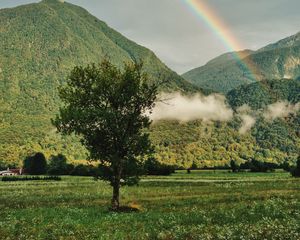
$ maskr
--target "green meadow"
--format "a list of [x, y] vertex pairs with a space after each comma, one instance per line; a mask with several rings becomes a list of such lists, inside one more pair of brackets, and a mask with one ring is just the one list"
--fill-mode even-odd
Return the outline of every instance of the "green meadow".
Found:
[[279, 171], [272, 173], [232, 173], [220, 171], [192, 171], [191, 175], [182, 170], [168, 177], [144, 177], [138, 186], [130, 187], [123, 187], [121, 191], [121, 204], [138, 208], [138, 212], [113, 213], [108, 210], [111, 196], [111, 188], [107, 183], [96, 181], [89, 177], [62, 177], [62, 181], [56, 182], [29, 181], [23, 182], [0, 182], [0, 239], [21, 239], [25, 240], [54, 239], [161, 239], [167, 240], [178, 239], [281, 239], [296, 240], [300, 239], [300, 179], [291, 178], [288, 173]]

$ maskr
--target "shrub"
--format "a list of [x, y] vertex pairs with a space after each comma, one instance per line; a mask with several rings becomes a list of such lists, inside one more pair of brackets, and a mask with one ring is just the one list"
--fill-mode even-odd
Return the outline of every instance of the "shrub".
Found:
[[285, 162], [281, 164], [281, 168], [285, 171], [290, 172], [291, 171], [291, 167], [289, 163], [290, 162], [285, 161]]
[[234, 172], [238, 172], [239, 171], [239, 167], [237, 163], [233, 160], [231, 160], [230, 163], [230, 167], [233, 173]]
[[159, 162], [155, 159], [153, 158], [149, 158], [151, 159], [147, 160], [144, 167], [145, 167], [145, 173], [148, 175], [163, 175], [165, 176], [170, 175], [175, 172], [175, 167], [170, 165], [163, 164]]
[[55, 156], [52, 155], [49, 160], [48, 170], [48, 174], [53, 175], [68, 175], [70, 172], [70, 168], [69, 168], [67, 163], [67, 159], [64, 155], [60, 154], [59, 154]]
[[73, 164], [67, 164], [66, 169], [67, 175], [71, 175], [71, 174], [75, 167]]
[[300, 177], [300, 155], [298, 158], [296, 167], [291, 169], [291, 173], [293, 177]]
[[6, 182], [17, 181], [61, 181], [61, 178], [57, 176], [51, 176], [41, 177], [37, 176], [27, 177], [20, 177], [10, 176], [6, 176], [2, 178], [2, 181]]
[[266, 172], [273, 171], [280, 166], [276, 165], [278, 164], [273, 163], [257, 161], [258, 160], [250, 160], [252, 161], [248, 161], [245, 163], [241, 164], [240, 168], [243, 169], [250, 169], [251, 172]]
[[99, 169], [96, 167], [90, 165], [86, 165], [80, 164], [76, 166], [75, 166], [71, 172], [70, 175], [77, 176], [96, 176], [98, 175]]

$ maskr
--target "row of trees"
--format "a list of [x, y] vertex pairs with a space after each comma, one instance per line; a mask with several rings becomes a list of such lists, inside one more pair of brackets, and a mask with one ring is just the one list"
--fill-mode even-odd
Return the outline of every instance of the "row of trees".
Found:
[[297, 166], [291, 165], [287, 162], [283, 163], [284, 164], [279, 164], [267, 162], [263, 162], [255, 160], [248, 161], [244, 163], [240, 164], [233, 160], [230, 163], [230, 167], [232, 171], [233, 172], [237, 172], [245, 170], [249, 170], [252, 172], [271, 172], [276, 170], [274, 169], [279, 169], [279, 168], [283, 169], [288, 172], [289, 172], [295, 177], [300, 177], [300, 156], [298, 156], [298, 159], [296, 165]]
[[60, 154], [51, 156], [47, 162], [46, 158], [43, 153], [37, 153], [33, 155], [26, 157], [24, 161], [23, 167], [28, 175], [43, 175], [47, 174], [52, 175], [63, 175], [86, 176], [92, 176], [96, 175], [97, 168], [91, 165], [82, 165], [84, 164], [75, 165], [68, 163], [67, 159], [64, 155]]
[[230, 163], [230, 167], [233, 173], [234, 172], [238, 172], [242, 170], [249, 170], [252, 172], [271, 172], [275, 170], [283, 167], [282, 165], [276, 163], [264, 162], [263, 162], [256, 160], [252, 159], [254, 160], [246, 161], [246, 162], [239, 165], [233, 159]]
[[[64, 155], [60, 154], [51, 156], [48, 161], [46, 159], [43, 153], [36, 153], [36, 154], [26, 157], [24, 161], [24, 167], [26, 170], [27, 174], [36, 175], [41, 175], [45, 174], [54, 175], [63, 175], [86, 176], [98, 176], [101, 169], [92, 165], [82, 165], [84, 164], [75, 165], [68, 163], [67, 159]], [[296, 166], [291, 166], [286, 162], [283, 164], [279, 164], [266, 162], [262, 162], [255, 160], [248, 161], [241, 164], [239, 164], [235, 161], [231, 159], [230, 166], [226, 165], [222, 167], [216, 167], [222, 169], [230, 169], [234, 172], [238, 172], [248, 170], [252, 172], [271, 172], [277, 169], [283, 169], [291, 173], [294, 177], [300, 176], [300, 157], [298, 157], [297, 164]], [[140, 173], [147, 175], [169, 175], [175, 172], [176, 169], [181, 169], [177, 166], [167, 165], [159, 162], [154, 158], [149, 158], [142, 166], [141, 164]], [[189, 170], [197, 169], [197, 165], [193, 163]], [[0, 163], [0, 169], [5, 169]]]
[[[92, 165], [86, 165], [82, 164], [76, 165], [68, 163], [67, 159], [64, 155], [60, 154], [51, 156], [47, 162], [46, 158], [44, 154], [39, 152], [33, 155], [26, 157], [24, 161], [23, 166], [27, 174], [32, 175], [62, 175], [85, 176], [91, 176], [98, 177], [101, 175], [101, 171], [106, 171], [103, 168]], [[159, 163], [155, 158], [149, 158], [145, 163], [140, 166], [140, 173], [147, 175], [169, 175], [175, 172], [176, 167]]]

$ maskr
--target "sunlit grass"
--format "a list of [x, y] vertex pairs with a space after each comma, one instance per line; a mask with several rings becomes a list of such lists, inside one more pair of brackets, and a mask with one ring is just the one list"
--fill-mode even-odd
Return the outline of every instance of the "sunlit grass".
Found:
[[255, 173], [241, 173], [235, 174], [224, 171], [195, 171], [188, 175], [185, 171], [180, 171], [173, 175], [166, 177], [145, 177], [139, 186], [122, 188], [121, 204], [132, 206], [138, 206], [141, 211], [137, 213], [113, 213], [108, 211], [111, 194], [111, 189], [108, 184], [100, 181], [96, 182], [90, 177], [63, 177], [61, 182], [0, 182], [0, 239], [126, 239], [300, 239], [300, 180], [291, 178], [288, 173], [280, 172], [259, 174]]

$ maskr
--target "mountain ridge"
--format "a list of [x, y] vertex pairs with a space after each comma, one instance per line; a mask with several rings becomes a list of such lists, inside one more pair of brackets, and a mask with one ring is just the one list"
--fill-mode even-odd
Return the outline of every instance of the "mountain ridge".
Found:
[[238, 60], [227, 59], [225, 62], [223, 56], [233, 53], [226, 53], [214, 59], [214, 65], [209, 64], [209, 63], [201, 67], [193, 69], [181, 75], [187, 80], [199, 87], [205, 87], [225, 94], [231, 90], [242, 85], [248, 84], [265, 79], [275, 79], [290, 78], [297, 79], [300, 75], [300, 33], [295, 34], [272, 44], [270, 44], [256, 51], [250, 51], [250, 54], [241, 59], [246, 63], [250, 63], [255, 70], [255, 75], [256, 79], [251, 78], [248, 70], [241, 65]]

